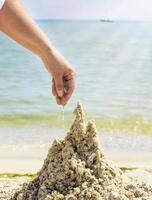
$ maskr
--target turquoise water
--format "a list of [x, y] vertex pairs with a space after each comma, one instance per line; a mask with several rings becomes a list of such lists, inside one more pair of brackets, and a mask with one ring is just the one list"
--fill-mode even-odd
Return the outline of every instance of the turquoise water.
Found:
[[[92, 21], [79, 22], [67, 21], [38, 21], [40, 27], [46, 32], [53, 43], [74, 66], [77, 72], [77, 87], [72, 99], [65, 109], [65, 120], [68, 118], [69, 114], [73, 109], [78, 99], [85, 105], [85, 109], [89, 115], [97, 119], [98, 127], [110, 129], [125, 129], [128, 131], [138, 130], [142, 132], [152, 133], [152, 40], [152, 23], [140, 22], [124, 22], [104, 23]], [[32, 121], [38, 122], [45, 121], [52, 123], [58, 119], [62, 119], [62, 108], [56, 105], [55, 101], [51, 93], [51, 80], [39, 58], [33, 55], [5, 36], [1, 32], [0, 37], [0, 125], [15, 124], [25, 124]]]

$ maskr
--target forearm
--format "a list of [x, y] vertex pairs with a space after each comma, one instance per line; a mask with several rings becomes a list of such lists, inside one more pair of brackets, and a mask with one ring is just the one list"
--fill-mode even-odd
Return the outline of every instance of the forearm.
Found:
[[48, 51], [51, 51], [52, 47], [51, 43], [45, 34], [28, 14], [24, 8], [23, 8], [21, 3], [20, 0], [6, 0], [6, 1], [3, 7], [0, 11], [0, 30], [29, 50], [38, 55], [42, 57], [43, 55], [47, 54]]
[[[52, 88], [52, 92], [54, 96], [57, 96], [57, 103], [64, 105], [68, 102], [74, 90], [75, 86], [75, 72], [73, 68], [70, 64], [53, 46], [45, 34], [32, 19], [28, 14], [21, 4], [20, 0], [6, 0], [6, 1], [3, 7], [0, 11], [0, 30], [19, 43], [23, 46], [39, 56], [42, 60], [45, 66], [49, 73], [52, 77], [53, 81]], [[64, 90], [66, 85], [66, 91]]]

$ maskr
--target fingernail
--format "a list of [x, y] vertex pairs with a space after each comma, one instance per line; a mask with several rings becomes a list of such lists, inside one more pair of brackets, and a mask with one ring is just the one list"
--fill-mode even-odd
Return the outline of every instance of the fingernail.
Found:
[[58, 92], [59, 97], [62, 97], [63, 96], [63, 92], [64, 91], [60, 90]]

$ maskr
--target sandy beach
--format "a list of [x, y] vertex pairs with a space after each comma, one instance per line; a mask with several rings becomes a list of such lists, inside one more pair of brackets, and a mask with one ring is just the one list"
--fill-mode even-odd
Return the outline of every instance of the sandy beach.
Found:
[[26, 182], [30, 180], [29, 177], [22, 177], [6, 178], [4, 175], [3, 179], [1, 176], [0, 181], [0, 200], [8, 200], [16, 191], [16, 190], [20, 188], [24, 182]]
[[[31, 180], [32, 180], [31, 175], [34, 177], [36, 173], [41, 167], [43, 163], [43, 158], [32, 159], [24, 159], [26, 158], [20, 159], [16, 158], [16, 159], [12, 158], [9, 159], [0, 159], [0, 164], [1, 162], [0, 169], [0, 200], [8, 200], [10, 196], [11, 195], [15, 193], [18, 189], [22, 187], [22, 184]], [[129, 155], [127, 155], [123, 157], [116, 155], [110, 158], [114, 161], [114, 162], [124, 173], [123, 175], [125, 180], [129, 182], [133, 180], [139, 183], [143, 182], [152, 187], [152, 165], [151, 158], [149, 157], [148, 156], [145, 160], [144, 156], [137, 160], [131, 159], [129, 161]], [[30, 177], [28, 174], [26, 173], [30, 173]]]
[[[51, 129], [44, 127], [32, 126], [11, 127], [7, 126], [7, 127], [0, 127], [1, 136], [0, 157], [0, 200], [8, 200], [16, 191], [22, 187], [23, 183], [27, 182], [33, 179], [42, 166], [45, 158], [52, 143], [55, 138], [64, 138], [67, 132], [67, 128], [59, 129]], [[126, 134], [124, 133], [120, 134], [116, 132], [111, 132], [107, 133], [99, 129], [98, 133], [100, 144], [103, 148], [104, 152], [108, 159], [113, 161], [115, 165], [123, 171], [123, 177], [126, 182], [136, 182], [141, 184], [144, 183], [152, 187], [152, 165], [151, 142], [152, 136], [148, 135], [132, 134]], [[21, 138], [15, 139], [21, 134], [22, 136]], [[14, 141], [14, 144], [11, 142]]]
[[[42, 127], [37, 125], [38, 126], [8, 126], [0, 127], [0, 173], [36, 173], [41, 167], [49, 149], [54, 139], [59, 138], [64, 138], [68, 131], [68, 127], [58, 128], [50, 128], [46, 126]], [[126, 168], [125, 167], [133, 168], [148, 169], [152, 169], [152, 144], [151, 146], [152, 136], [150, 135], [130, 133], [113, 132], [115, 131], [107, 132], [100, 129], [99, 128], [98, 133], [100, 144], [103, 148], [105, 153], [110, 160], [114, 161], [118, 167]]]
[[[8, 200], [18, 189], [22, 187], [22, 184], [31, 180], [35, 177], [36, 173], [40, 170], [43, 164], [44, 159], [47, 155], [48, 150], [51, 146], [54, 139], [57, 138], [64, 138], [66, 134], [67, 130], [65, 129], [55, 129], [37, 128], [26, 127], [22, 127], [12, 128], [0, 128], [1, 134], [2, 139], [4, 135], [9, 137], [7, 138], [13, 138], [12, 131], [17, 135], [21, 132], [23, 136], [25, 131], [27, 132], [26, 137], [24, 136], [24, 141], [23, 145], [18, 144], [14, 145], [9, 144], [8, 146], [1, 145], [0, 158], [0, 200]], [[99, 130], [99, 135], [100, 144], [104, 149], [106, 155], [109, 159], [113, 161], [115, 165], [123, 171], [123, 177], [126, 182], [136, 182], [142, 184], [143, 182], [152, 187], [152, 155], [148, 149], [150, 149], [150, 143], [148, 144], [152, 136], [140, 135], [125, 134], [109, 133], [105, 133], [101, 130]], [[37, 143], [41, 134], [42, 132], [45, 140], [40, 139], [42, 143], [41, 144]], [[31, 131], [35, 140], [32, 144], [32, 137], [30, 142], [30, 137]], [[139, 149], [138, 145], [144, 147]], [[29, 144], [27, 146], [27, 140], [29, 140]], [[50, 141], [50, 143], [46, 143], [46, 141]], [[23, 142], [19, 140], [19, 143]], [[126, 144], [123, 147], [122, 144]]]
[[[4, 174], [2, 175], [1, 173], [0, 178], [0, 200], [8, 200], [17, 190], [21, 188], [23, 183], [28, 182], [31, 180], [32, 180], [32, 178], [28, 176], [23, 176], [20, 174], [19, 178], [17, 174], [12, 178], [7, 177], [7, 176], [11, 176], [11, 174], [9, 175]], [[133, 170], [135, 169], [129, 169], [131, 170], [126, 170], [123, 175], [126, 182], [132, 181], [133, 180], [139, 182], [137, 183], [141, 183], [144, 182], [152, 187], [152, 172], [144, 171], [146, 170], [139, 169]]]
[[[3, 156], [3, 165], [1, 166], [0, 183], [0, 200], [7, 200], [11, 199], [14, 200], [23, 199], [21, 200], [32, 198], [41, 200], [48, 199], [83, 199], [100, 199], [100, 198], [112, 200], [122, 200], [125, 198], [129, 200], [137, 199], [148, 200], [152, 199], [152, 169], [149, 155], [146, 156], [137, 154], [135, 161], [133, 156], [130, 158], [121, 154], [117, 155], [113, 153], [109, 159], [100, 146], [100, 141], [97, 135], [96, 125], [92, 122], [85, 122], [84, 113], [81, 104], [78, 104], [75, 110], [75, 119], [65, 138], [61, 140], [54, 140], [46, 156], [42, 156], [44, 161], [37, 156], [34, 160], [27, 158], [24, 157], [30, 154], [25, 153], [23, 158], [19, 157], [19, 153], [15, 161], [12, 156], [12, 163], [16, 163], [16, 165], [11, 165], [11, 159], [9, 160]], [[114, 162], [111, 162], [112, 155]], [[6, 173], [11, 171], [13, 173]]]

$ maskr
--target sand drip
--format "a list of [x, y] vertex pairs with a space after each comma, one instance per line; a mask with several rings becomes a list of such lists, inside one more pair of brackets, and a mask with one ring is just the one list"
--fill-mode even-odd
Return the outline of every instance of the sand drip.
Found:
[[48, 152], [47, 158], [45, 160], [42, 169], [38, 173], [35, 179], [29, 183], [23, 185], [22, 190], [17, 192], [11, 200], [126, 200], [131, 199], [129, 200], [139, 199], [143, 200], [152, 199], [152, 189], [147, 187], [144, 183], [140, 185], [131, 183], [129, 184], [124, 183], [122, 174], [121, 170], [117, 168], [108, 160], [107, 160], [100, 147], [96, 129], [94, 122], [88, 122], [86, 126], [84, 119], [84, 115], [82, 107], [79, 102], [74, 112], [76, 117], [71, 127], [64, 140], [55, 140], [52, 145]]

